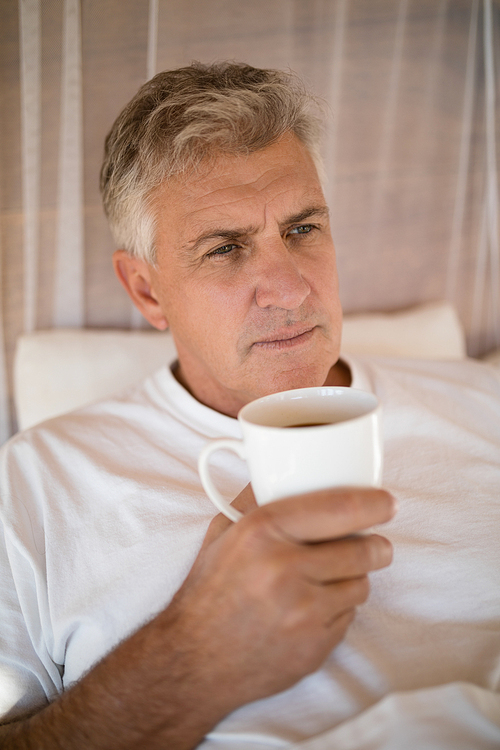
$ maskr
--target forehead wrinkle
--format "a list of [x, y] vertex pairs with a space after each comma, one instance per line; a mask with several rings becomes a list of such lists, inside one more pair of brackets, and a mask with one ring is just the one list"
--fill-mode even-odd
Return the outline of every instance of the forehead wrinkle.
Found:
[[[192, 207], [180, 218], [185, 227], [192, 226], [191, 238], [181, 245], [183, 252], [190, 252], [205, 239], [248, 236], [256, 233], [260, 226], [267, 226], [269, 213], [273, 211], [273, 205], [289, 193], [296, 191], [297, 185], [291, 177], [288, 165], [279, 162], [271, 165], [263, 172], [243, 183], [227, 184], [227, 180], [231, 175], [231, 171], [226, 168], [217, 175], [212, 174], [202, 195], [196, 193], [201, 181], [196, 181], [190, 185], [186, 180], [181, 189], [185, 196], [180, 202], [190, 202]], [[300, 194], [294, 199], [286, 217], [277, 217], [280, 226], [286, 225], [288, 217], [296, 217], [304, 213], [304, 206], [325, 206], [323, 193], [318, 180], [308, 177], [302, 182], [303, 172], [295, 166], [293, 171], [301, 184]], [[230, 216], [233, 209], [243, 203], [244, 210], [241, 215]], [[269, 190], [273, 194], [262, 201], [262, 194]], [[262, 212], [262, 221], [255, 222], [256, 216]], [[211, 216], [204, 218], [204, 212], [212, 212]], [[294, 210], [293, 204], [297, 205], [297, 211]], [[251, 205], [255, 200], [258, 205]]]
[[[199, 219], [198, 224], [200, 228], [198, 233], [183, 245], [182, 250], [186, 252], [192, 251], [198, 246], [213, 239], [234, 239], [253, 236], [266, 226], [268, 221], [268, 212], [271, 208], [271, 204], [288, 190], [284, 190], [263, 206], [264, 216], [262, 224], [249, 224], [245, 226], [233, 226], [231, 217], [227, 217], [226, 223], [218, 218], [208, 222]], [[298, 208], [297, 212], [293, 210], [278, 221], [279, 227], [285, 227], [289, 224], [301, 221], [315, 215], [329, 218], [329, 208], [323, 203], [313, 199], [318, 197], [314, 194], [310, 199], [308, 195], [301, 197], [309, 199], [304, 208]], [[237, 199], [233, 201], [224, 203], [223, 206], [232, 206], [238, 203], [242, 199]], [[192, 216], [207, 209], [200, 209], [190, 214]]]
[[[192, 196], [196, 201], [201, 204], [196, 210], [188, 213], [193, 216], [200, 212], [207, 210], [216, 209], [222, 212], [225, 207], [230, 208], [242, 202], [250, 201], [254, 200], [267, 189], [271, 187], [273, 183], [287, 178], [283, 175], [280, 175], [260, 188], [257, 184], [260, 180], [260, 177], [255, 180], [243, 184], [227, 185], [222, 185], [206, 192], [203, 196]], [[285, 192], [287, 188], [283, 188], [279, 194]], [[278, 196], [273, 196], [273, 200]]]
[[[250, 191], [249, 195], [237, 195], [231, 200], [225, 199], [221, 202], [225, 205], [231, 205], [242, 199], [250, 198], [272, 188], [275, 183], [283, 182], [288, 183], [291, 175], [289, 170], [289, 166], [279, 161], [260, 172], [259, 166], [255, 167], [259, 173], [253, 178], [243, 182], [236, 182], [230, 185], [225, 181], [233, 175], [232, 169], [226, 169], [219, 174], [204, 178], [209, 181], [206, 191], [203, 195], [197, 195], [195, 190], [190, 192], [190, 199], [202, 203], [201, 210], [207, 202], [209, 202], [209, 207], [213, 205], [213, 196], [220, 192], [243, 192]], [[294, 163], [291, 169], [293, 173], [297, 172], [300, 178], [304, 172]], [[287, 190], [288, 185], [286, 183], [283, 188], [279, 190], [279, 195]], [[194, 183], [193, 187], [199, 186], [199, 180]], [[318, 179], [317, 187], [321, 190]], [[210, 183], [215, 183], [211, 189]], [[187, 188], [188, 183], [184, 183]], [[200, 180], [203, 181], [203, 175]]]
[[[200, 208], [185, 215], [184, 220], [195, 225], [190, 239], [188, 239], [184, 245], [184, 250], [191, 250], [198, 245], [211, 239], [221, 238], [226, 239], [248, 236], [256, 234], [259, 229], [259, 225], [254, 222], [245, 225], [241, 223], [243, 217], [239, 216], [231, 217], [225, 209], [233, 206], [238, 203], [240, 199], [236, 199], [230, 202], [225, 202], [219, 206], [215, 206]], [[216, 210], [218, 215], [205, 219], [202, 215], [208, 210]], [[254, 219], [256, 213], [255, 208], [251, 211]], [[247, 207], [247, 211], [251, 207]]]
[[[251, 213], [254, 220], [257, 212], [266, 211], [267, 203], [263, 206], [259, 205], [255, 206], [248, 205], [248, 201], [253, 201], [256, 196], [237, 196], [232, 200], [225, 200], [218, 204], [212, 204], [200, 207], [184, 215], [184, 221], [194, 222], [197, 226], [193, 232], [194, 236], [185, 243], [184, 249], [191, 249], [206, 240], [213, 239], [219, 237], [224, 238], [239, 237], [255, 235], [265, 223], [265, 215], [262, 223], [251, 222], [245, 225], [241, 224], [241, 216], [230, 216], [231, 209], [242, 203], [247, 203], [244, 207], [245, 213]], [[202, 215], [207, 211], [217, 211], [218, 215], [205, 219]], [[235, 188], [224, 188], [231, 190]]]

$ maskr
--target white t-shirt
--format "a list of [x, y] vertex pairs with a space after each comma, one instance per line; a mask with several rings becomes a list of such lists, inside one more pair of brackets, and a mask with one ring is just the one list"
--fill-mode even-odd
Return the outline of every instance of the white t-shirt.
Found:
[[[409, 726], [443, 731], [430, 716], [437, 711], [449, 729], [447, 737], [467, 737], [463, 724], [473, 728], [475, 748], [500, 747], [500, 395], [500, 375], [493, 367], [470, 361], [459, 363], [369, 359], [350, 361], [354, 387], [376, 392], [383, 404], [385, 486], [399, 499], [399, 513], [382, 531], [394, 543], [394, 564], [371, 575], [371, 594], [344, 639], [318, 671], [285, 692], [241, 708], [226, 718], [202, 744], [208, 749], [299, 747], [305, 748], [389, 748], [393, 730], [408, 738]], [[237, 421], [213, 411], [189, 396], [166, 366], [122, 397], [113, 398], [36, 427], [14, 437], [1, 452], [1, 484], [5, 545], [0, 548], [0, 711], [9, 719], [45, 702], [79, 679], [98, 659], [167, 604], [190, 570], [215, 509], [202, 491], [196, 461], [206, 439], [241, 435]], [[245, 464], [232, 454], [220, 452], [212, 457], [217, 486], [232, 500], [248, 481]], [[437, 744], [421, 744], [426, 747], [457, 747], [441, 738]], [[491, 735], [492, 745], [479, 744]]]

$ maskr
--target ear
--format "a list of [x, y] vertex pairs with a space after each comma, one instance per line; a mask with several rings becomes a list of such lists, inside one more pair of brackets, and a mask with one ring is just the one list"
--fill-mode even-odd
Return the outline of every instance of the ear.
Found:
[[149, 323], [159, 330], [165, 330], [168, 326], [168, 322], [157, 298], [152, 285], [151, 267], [147, 262], [132, 256], [124, 250], [117, 250], [113, 256], [113, 265], [116, 275], [134, 304]]

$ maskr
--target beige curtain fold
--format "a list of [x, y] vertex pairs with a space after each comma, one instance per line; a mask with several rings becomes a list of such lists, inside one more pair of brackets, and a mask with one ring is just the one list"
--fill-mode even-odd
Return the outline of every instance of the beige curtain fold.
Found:
[[55, 251], [53, 306], [53, 327], [81, 327], [85, 325], [84, 304], [84, 244], [83, 149], [82, 132], [83, 128], [82, 87], [81, 25], [79, 0], [64, 0], [63, 8], [62, 71], [60, 87], [61, 104], [58, 163], [57, 214], [57, 231]]
[[198, 60], [235, 59], [263, 66], [293, 68], [327, 104], [330, 114], [324, 140], [327, 188], [341, 279], [341, 296], [346, 311], [389, 310], [444, 298], [454, 301], [467, 332], [469, 353], [475, 356], [500, 346], [500, 286], [498, 173], [500, 49], [500, 0], [194, 0], [4, 0], [0, 5], [0, 80], [2, 100], [0, 119], [0, 442], [17, 428], [12, 408], [12, 367], [16, 338], [25, 331], [64, 326], [140, 328], [145, 325], [114, 278], [110, 261], [113, 245], [100, 205], [98, 178], [104, 138], [118, 111], [146, 79], [157, 71]]
[[24, 282], [24, 330], [31, 333], [36, 327], [36, 307], [38, 295], [39, 223], [40, 199], [41, 128], [41, 0], [23, 0], [19, 6], [20, 45], [21, 49], [20, 62], [21, 127], [22, 171], [22, 207], [24, 218], [23, 236]]

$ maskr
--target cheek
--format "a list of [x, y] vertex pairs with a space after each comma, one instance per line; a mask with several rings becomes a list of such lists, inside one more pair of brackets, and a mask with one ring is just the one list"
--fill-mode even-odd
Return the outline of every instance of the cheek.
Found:
[[190, 295], [192, 304], [200, 309], [207, 318], [218, 320], [220, 325], [228, 328], [244, 321], [251, 306], [255, 291], [251, 282], [244, 273], [235, 274], [228, 278], [220, 279], [211, 279], [207, 282], [196, 286]]
[[330, 308], [334, 308], [338, 307], [338, 277], [334, 253], [324, 253], [316, 258], [312, 258], [308, 267], [304, 267], [304, 275], [308, 280], [317, 297], [321, 300], [322, 304]]
[[[236, 283], [226, 284], [201, 284], [190, 290], [179, 302], [179, 307], [174, 313], [172, 319], [173, 324], [187, 332], [191, 338], [197, 342], [198, 346], [207, 349], [225, 350], [237, 341], [245, 324], [249, 307], [248, 302], [250, 295]], [[181, 309], [184, 314], [178, 315]]]

